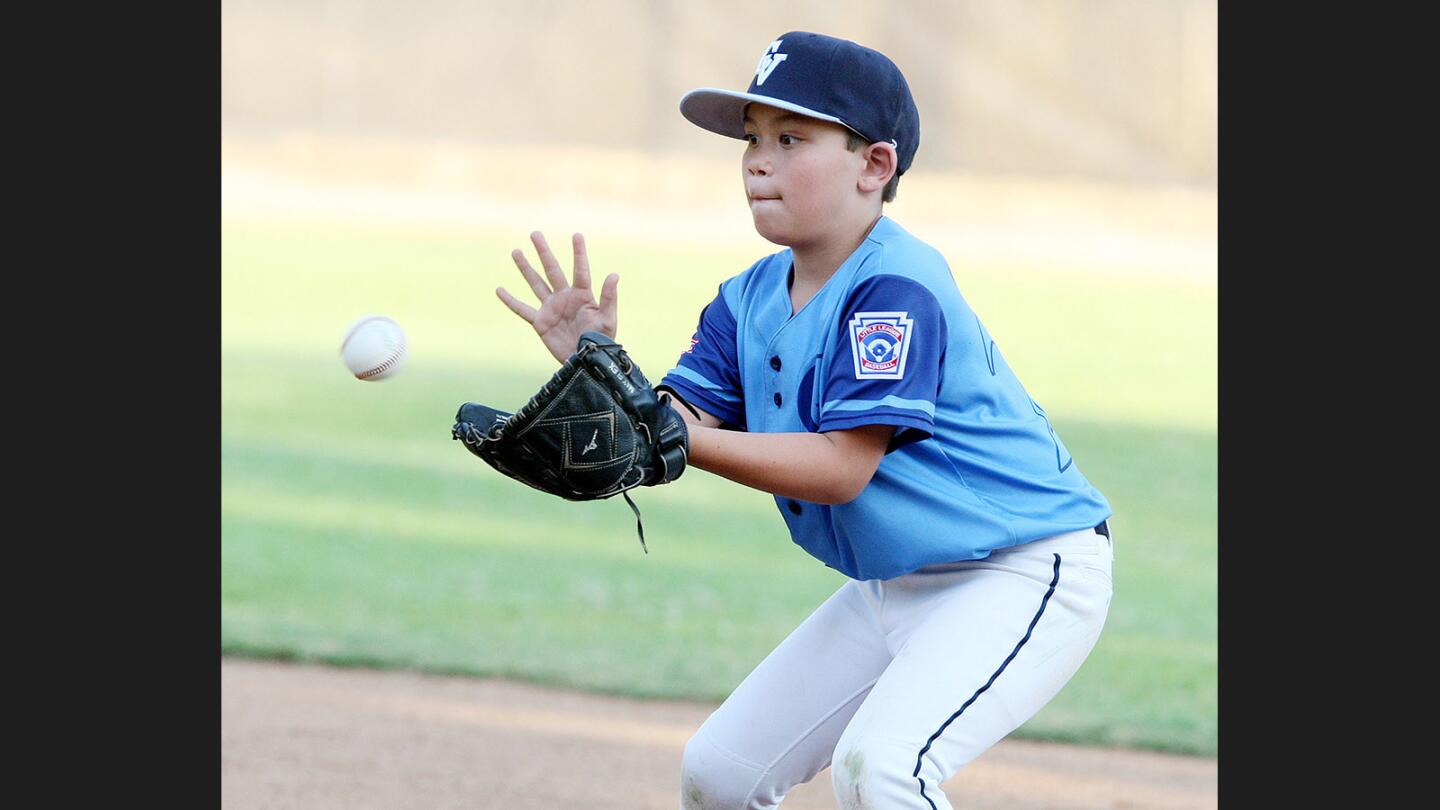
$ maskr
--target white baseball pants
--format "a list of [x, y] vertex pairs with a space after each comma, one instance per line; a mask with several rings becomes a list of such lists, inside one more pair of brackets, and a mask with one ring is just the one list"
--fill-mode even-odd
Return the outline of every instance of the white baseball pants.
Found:
[[761, 809], [778, 807], [789, 790], [832, 765], [832, 783], [841, 808], [949, 810], [939, 784], [1042, 709], [1076, 672], [1098, 640], [1112, 596], [1112, 548], [1110, 539], [1088, 528], [998, 551], [985, 559], [928, 568], [889, 580], [848, 581], [773, 650], [707, 719], [685, 746], [681, 779], [681, 810]]

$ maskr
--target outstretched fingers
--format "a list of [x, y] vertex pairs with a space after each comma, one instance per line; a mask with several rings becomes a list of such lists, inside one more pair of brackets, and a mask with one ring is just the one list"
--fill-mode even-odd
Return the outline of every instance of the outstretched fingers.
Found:
[[502, 287], [496, 288], [496, 294], [508, 308], [520, 317], [532, 325], [538, 316], [538, 311], [534, 308], [517, 299]]
[[614, 324], [617, 320], [618, 298], [618, 286], [619, 278], [618, 274], [610, 274], [603, 283], [598, 305], [602, 314], [609, 323]]
[[550, 283], [551, 288], [556, 292], [566, 289], [569, 285], [559, 264], [542, 233], [538, 231], [533, 231], [530, 236], [538, 254], [546, 276]]
[[543, 303], [552, 293], [551, 289], [533, 268], [521, 249], [513, 249], [511, 255], [512, 259], [539, 301]]
[[575, 233], [572, 237], [572, 247], [574, 259], [573, 268], [573, 287], [580, 289], [590, 289], [591, 279], [587, 253], [583, 234]]

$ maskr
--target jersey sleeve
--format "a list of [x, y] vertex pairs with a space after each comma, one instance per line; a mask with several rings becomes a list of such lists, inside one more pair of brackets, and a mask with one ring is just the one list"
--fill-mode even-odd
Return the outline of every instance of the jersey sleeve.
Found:
[[889, 449], [933, 436], [935, 408], [945, 347], [948, 339], [947, 325], [940, 304], [930, 290], [912, 279], [896, 275], [878, 275], [862, 280], [852, 291], [841, 311], [837, 339], [831, 350], [829, 367], [821, 398], [818, 432], [878, 424], [898, 427]]
[[691, 345], [680, 356], [677, 365], [666, 374], [659, 384], [673, 389], [685, 399], [731, 425], [744, 428], [745, 423], [741, 379], [738, 361], [737, 336], [737, 322], [721, 291], [702, 311], [697, 329], [690, 341]]

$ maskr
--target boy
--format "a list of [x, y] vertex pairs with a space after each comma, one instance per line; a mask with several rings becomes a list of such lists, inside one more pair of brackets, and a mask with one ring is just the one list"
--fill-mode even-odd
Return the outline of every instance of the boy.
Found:
[[[690, 464], [773, 494], [796, 544], [850, 578], [767, 657], [702, 725], [684, 749], [681, 808], [770, 808], [830, 764], [836, 796], [843, 808], [949, 808], [939, 784], [1036, 713], [1073, 676], [1098, 639], [1112, 594], [1108, 502], [1087, 480], [961, 296], [943, 257], [881, 213], [919, 146], [919, 116], [902, 73], [885, 55], [846, 40], [799, 31], [784, 34], [765, 49], [747, 93], [701, 88], [681, 99], [681, 114], [703, 128], [746, 141], [741, 174], [755, 227], [764, 238], [787, 247], [721, 284], [688, 348], [659, 386], [696, 408], [677, 408], [690, 427]], [[511, 256], [543, 304], [537, 311], [499, 288], [500, 299], [532, 326], [562, 363], [586, 329], [615, 335], [618, 275], [609, 276], [595, 302], [582, 237], [575, 235], [574, 286], [569, 285], [540, 233], [534, 235], [548, 285], [517, 250]]]

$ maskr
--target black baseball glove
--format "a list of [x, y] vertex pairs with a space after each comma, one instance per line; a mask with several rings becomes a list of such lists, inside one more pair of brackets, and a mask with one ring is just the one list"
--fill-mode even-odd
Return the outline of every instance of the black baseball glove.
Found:
[[645, 547], [639, 512], [626, 491], [638, 486], [654, 486], [676, 480], [686, 468], [689, 448], [687, 423], [669, 406], [670, 394], [658, 394], [621, 346], [600, 332], [584, 332], [574, 353], [530, 401], [513, 414], [475, 403], [464, 403], [457, 412], [451, 435], [496, 470], [534, 488], [574, 501], [604, 499], [622, 493], [636, 515], [640, 543]]

